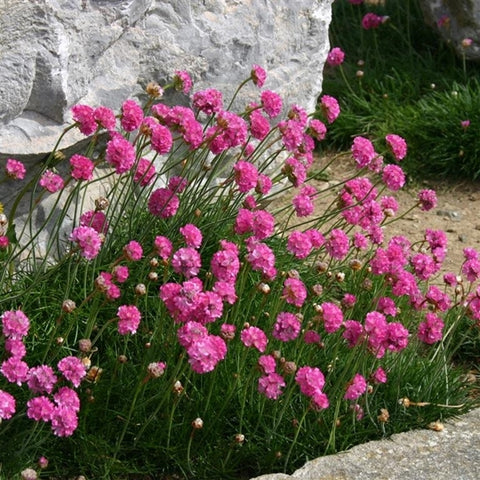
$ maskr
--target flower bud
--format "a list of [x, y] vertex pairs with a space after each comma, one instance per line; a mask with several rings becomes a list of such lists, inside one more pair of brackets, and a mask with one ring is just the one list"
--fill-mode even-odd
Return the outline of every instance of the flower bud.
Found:
[[269, 294], [271, 290], [270, 286], [267, 284], [262, 282], [262, 283], [259, 284], [257, 288], [258, 288], [259, 291], [264, 294]]
[[140, 283], [136, 285], [135, 290], [136, 295], [141, 296], [146, 294], [146, 287], [145, 285]]
[[36, 480], [38, 477], [37, 472], [29, 467], [21, 472], [21, 476], [22, 480]]
[[42, 456], [38, 459], [38, 462], [37, 462], [40, 469], [46, 469], [48, 466], [49, 461], [48, 460], [46, 457]]
[[109, 205], [109, 201], [107, 198], [103, 197], [100, 197], [95, 200], [95, 206], [97, 211], [102, 211], [107, 209]]
[[163, 375], [165, 371], [166, 365], [164, 362], [153, 362], [149, 364], [147, 368], [150, 376], [154, 378], [158, 378], [162, 376]]
[[182, 394], [183, 390], [184, 392], [184, 388], [181, 383], [181, 382], [177, 380], [174, 384], [173, 387], [173, 392], [178, 395]]
[[75, 302], [74, 301], [70, 299], [67, 299], [63, 301], [62, 306], [62, 310], [66, 313], [71, 313], [75, 310], [76, 306]]
[[157, 268], [159, 266], [159, 262], [158, 258], [154, 257], [150, 260], [150, 263], [149, 261], [151, 267], [153, 268]]
[[149, 82], [146, 87], [146, 91], [149, 96], [156, 98], [160, 98], [163, 96], [164, 92], [163, 88], [158, 84], [155, 82]]
[[381, 408], [380, 411], [380, 413], [377, 418], [379, 422], [384, 423], [386, 423], [389, 419], [389, 413], [387, 409], [383, 408]]
[[240, 433], [235, 435], [234, 440], [236, 444], [243, 444], [245, 440], [245, 436], [242, 434]]
[[126, 355], [125, 355], [122, 354], [117, 357], [117, 361], [122, 364], [123, 364], [127, 363], [128, 359]]
[[84, 353], [88, 353], [90, 352], [92, 347], [92, 343], [90, 339], [80, 339], [78, 343], [79, 347], [79, 350]]
[[350, 260], [349, 265], [352, 270], [357, 271], [361, 269], [362, 267], [362, 263], [359, 259], [353, 258], [355, 259]]
[[148, 277], [149, 280], [153, 282], [156, 282], [158, 279], [158, 274], [156, 272], [152, 271], [153, 272], [149, 272]]
[[192, 427], [197, 430], [203, 428], [203, 420], [200, 418], [196, 418], [196, 419], [192, 421]]

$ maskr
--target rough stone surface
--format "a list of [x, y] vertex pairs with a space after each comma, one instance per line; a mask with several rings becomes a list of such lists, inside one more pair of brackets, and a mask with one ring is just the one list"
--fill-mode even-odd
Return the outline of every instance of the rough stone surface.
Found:
[[[435, 27], [446, 42], [452, 45], [459, 56], [465, 55], [466, 59], [480, 61], [480, 0], [419, 0], [427, 23]], [[473, 41], [469, 47], [462, 46], [462, 40], [469, 38]]]
[[309, 462], [291, 475], [279, 474], [263, 475], [252, 480], [401, 480], [436, 480], [440, 479], [475, 480], [480, 479], [480, 451], [478, 447], [480, 440], [480, 409], [476, 409], [454, 420], [445, 422], [443, 431], [417, 430], [394, 435], [389, 439], [371, 442], [357, 446], [346, 452], [322, 457]]
[[[197, 90], [209, 87], [219, 88], [228, 100], [237, 85], [248, 76], [253, 63], [261, 64], [269, 73], [265, 88], [275, 90], [283, 96], [286, 104], [297, 103], [311, 110], [321, 89], [322, 69], [329, 48], [328, 37], [332, 0], [192, 0], [165, 1], [159, 0], [0, 0], [0, 160], [13, 156], [26, 160], [49, 152], [64, 123], [69, 120], [70, 108], [75, 103], [86, 103], [95, 106], [102, 104], [117, 110], [126, 98], [140, 98], [149, 80], [165, 84], [176, 70], [187, 70], [192, 76]], [[244, 103], [249, 99], [241, 96], [239, 101]], [[78, 138], [70, 138], [73, 144]]]

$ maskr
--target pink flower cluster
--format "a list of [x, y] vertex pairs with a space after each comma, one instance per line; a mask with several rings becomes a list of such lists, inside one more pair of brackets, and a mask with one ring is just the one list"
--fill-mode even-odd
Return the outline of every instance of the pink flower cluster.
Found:
[[26, 172], [25, 167], [22, 162], [18, 161], [18, 160], [10, 158], [6, 160], [5, 171], [8, 177], [15, 180], [20, 180], [24, 179]]
[[94, 228], [87, 226], [79, 226], [74, 229], [69, 238], [72, 242], [76, 243], [80, 250], [82, 256], [88, 260], [92, 260], [97, 256], [100, 251], [102, 243], [102, 240], [99, 233]]
[[329, 405], [329, 401], [327, 395], [322, 391], [325, 384], [325, 378], [322, 372], [316, 367], [302, 366], [304, 367], [299, 368], [294, 379], [299, 386], [302, 393], [311, 398], [313, 407], [317, 409], [326, 409]]

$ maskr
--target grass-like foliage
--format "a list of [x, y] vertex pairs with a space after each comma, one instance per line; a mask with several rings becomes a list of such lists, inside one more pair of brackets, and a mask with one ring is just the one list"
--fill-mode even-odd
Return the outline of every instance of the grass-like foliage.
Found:
[[[383, 2], [362, 2], [353, 5], [347, 0], [334, 1], [330, 33], [331, 45], [342, 50], [345, 55], [342, 64], [325, 65], [324, 92], [338, 98], [343, 114], [331, 129], [331, 140], [338, 149], [348, 148], [354, 135], [365, 135], [376, 144], [384, 135], [393, 130], [406, 139], [409, 146], [409, 154], [404, 163], [405, 170], [414, 177], [459, 178], [477, 179], [480, 175], [480, 152], [476, 138], [480, 119], [479, 108], [480, 104], [479, 65], [465, 59], [471, 40], [466, 38], [459, 49], [465, 53], [459, 57], [452, 46], [443, 42], [435, 29], [425, 24], [418, 0], [387, 0]], [[444, 17], [437, 29], [449, 29], [449, 21]]]
[[[90, 141], [83, 151], [67, 157], [56, 146], [49, 157], [27, 174], [21, 161], [7, 159], [2, 181], [20, 184], [18, 196], [0, 212], [0, 313], [1, 317], [0, 410], [0, 476], [7, 478], [69, 478], [78, 475], [99, 479], [154, 478], [248, 478], [265, 472], [291, 471], [310, 459], [467, 411], [475, 403], [468, 384], [452, 360], [463, 344], [476, 341], [480, 304], [476, 291], [480, 262], [477, 251], [466, 248], [462, 271], [438, 276], [447, 250], [445, 232], [428, 230], [417, 238], [384, 238], [383, 226], [411, 208], [427, 210], [436, 206], [435, 192], [421, 190], [417, 203], [400, 208], [393, 195], [406, 181], [399, 163], [405, 155], [405, 140], [389, 131], [381, 150], [361, 135], [353, 141], [353, 153], [358, 169], [352, 179], [315, 186], [312, 177], [321, 178], [326, 161], [311, 174], [315, 141], [321, 142], [340, 114], [334, 97], [322, 96], [323, 121], [314, 119], [298, 106], [282, 108], [282, 99], [274, 92], [262, 89], [267, 73], [257, 65], [240, 88], [258, 89], [258, 100], [235, 115], [217, 90], [196, 91], [191, 97], [191, 107], [166, 106], [163, 92], [174, 88], [190, 96], [191, 82], [186, 72], [176, 72], [171, 86], [148, 85], [145, 106], [127, 99], [117, 115], [105, 107], [73, 106], [73, 123], [63, 134], [78, 128]], [[339, 196], [327, 209], [315, 212], [315, 204], [333, 189]], [[292, 203], [282, 199], [289, 189], [294, 189]]]

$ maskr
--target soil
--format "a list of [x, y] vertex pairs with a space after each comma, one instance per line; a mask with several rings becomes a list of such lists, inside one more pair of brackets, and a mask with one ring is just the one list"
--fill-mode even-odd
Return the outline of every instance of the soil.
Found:
[[[443, 180], [433, 180], [418, 182], [414, 180], [408, 180], [406, 185], [400, 190], [396, 192], [385, 191], [382, 195], [392, 195], [397, 199], [399, 206], [395, 221], [386, 225], [384, 229], [386, 241], [394, 235], [405, 235], [411, 242], [423, 240], [425, 229], [442, 230], [446, 232], [448, 239], [448, 251], [441, 272], [451, 271], [459, 274], [464, 258], [463, 249], [469, 246], [480, 251], [480, 183], [471, 181], [454, 182]], [[312, 171], [319, 172], [324, 171], [327, 175], [327, 181], [314, 181], [314, 185], [320, 191], [341, 181], [346, 180], [359, 173], [349, 154], [341, 154], [334, 157], [330, 155], [316, 159]], [[417, 203], [417, 195], [419, 191], [426, 188], [435, 190], [438, 198], [438, 204], [436, 208], [427, 212], [421, 211], [418, 207], [408, 212], [407, 211]], [[326, 208], [334, 199], [340, 188], [334, 188], [326, 195], [321, 195], [316, 204], [316, 215], [321, 214], [322, 208]]]

